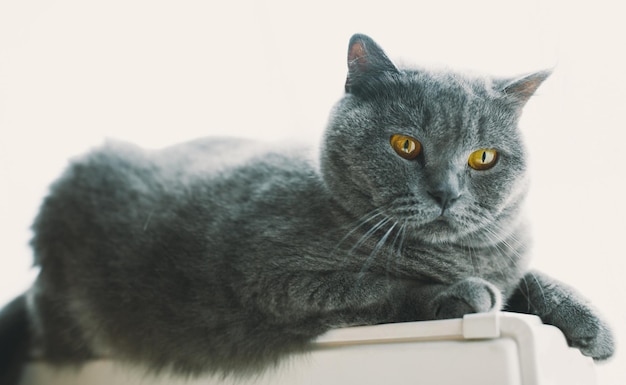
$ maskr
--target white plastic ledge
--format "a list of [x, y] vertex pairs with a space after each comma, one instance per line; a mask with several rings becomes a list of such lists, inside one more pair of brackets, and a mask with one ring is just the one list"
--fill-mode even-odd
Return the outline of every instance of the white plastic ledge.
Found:
[[315, 349], [309, 354], [293, 356], [279, 368], [253, 378], [240, 379], [208, 377], [183, 379], [166, 376], [155, 377], [107, 360], [95, 361], [78, 370], [56, 371], [44, 363], [31, 363], [25, 370], [22, 385], [107, 385], [111, 384], [144, 385], [252, 385], [275, 385], [352, 384], [365, 385], [428, 384], [445, 385], [449, 384], [540, 385], [591, 385], [596, 384], [594, 363], [590, 358], [585, 357], [576, 349], [569, 348], [562, 333], [555, 327], [543, 325], [538, 317], [511, 313], [494, 312], [467, 315], [460, 319], [355, 327], [333, 330], [318, 338]]

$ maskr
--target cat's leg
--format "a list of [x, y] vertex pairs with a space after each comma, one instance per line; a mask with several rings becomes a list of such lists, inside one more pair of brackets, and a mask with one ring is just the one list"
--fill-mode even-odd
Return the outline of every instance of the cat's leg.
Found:
[[327, 320], [329, 327], [344, 326], [353, 324], [391, 322], [396, 316], [394, 315], [410, 290], [412, 283], [406, 280], [396, 280], [372, 273], [358, 273], [345, 271], [325, 272], [311, 272], [303, 271], [294, 273], [273, 276], [265, 275], [262, 280], [248, 281], [249, 285], [240, 292], [244, 294], [243, 302], [266, 314], [271, 319], [291, 323], [310, 318]]
[[254, 296], [256, 306], [280, 320], [294, 320], [311, 317], [325, 320], [325, 326], [329, 327], [390, 322], [457, 318], [469, 313], [483, 312], [500, 309], [502, 301], [500, 292], [495, 286], [480, 278], [466, 278], [452, 285], [447, 285], [392, 278], [370, 273], [331, 272], [322, 274], [301, 272], [282, 279], [276, 278], [256, 290], [246, 290], [250, 292], [263, 292], [264, 296]]
[[94, 357], [92, 352], [85, 340], [82, 331], [77, 322], [72, 316], [67, 306], [67, 302], [64, 296], [51, 290], [43, 290], [36, 285], [28, 294], [29, 310], [31, 327], [34, 334], [32, 344], [34, 358], [44, 358], [49, 362], [61, 364], [79, 364]]
[[538, 315], [544, 323], [556, 326], [563, 332], [570, 346], [577, 347], [586, 355], [598, 360], [609, 358], [614, 352], [614, 342], [612, 333], [606, 322], [602, 319], [594, 308], [579, 294], [572, 288], [538, 271], [531, 271], [525, 275], [512, 295], [507, 301], [506, 310]]

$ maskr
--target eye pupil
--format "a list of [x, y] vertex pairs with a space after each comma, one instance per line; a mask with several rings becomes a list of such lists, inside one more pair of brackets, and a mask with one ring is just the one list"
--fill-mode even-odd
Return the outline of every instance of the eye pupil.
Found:
[[482, 171], [483, 170], [487, 170], [495, 166], [498, 156], [497, 150], [493, 149], [482, 149], [475, 151], [469, 156], [468, 163], [470, 167], [476, 170]]
[[409, 160], [415, 159], [419, 155], [421, 151], [421, 143], [417, 140], [409, 136], [397, 134], [391, 136], [390, 143], [395, 152], [403, 158]]

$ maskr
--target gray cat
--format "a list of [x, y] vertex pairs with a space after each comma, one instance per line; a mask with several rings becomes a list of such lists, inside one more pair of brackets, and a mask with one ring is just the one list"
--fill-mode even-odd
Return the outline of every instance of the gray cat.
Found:
[[73, 161], [62, 177], [54, 183], [35, 222], [32, 243], [40, 273], [32, 289], [6, 308], [0, 324], [3, 356], [14, 360], [29, 335], [30, 352], [54, 364], [77, 364], [101, 355], [158, 370], [166, 368], [182, 373], [252, 373], [275, 363], [287, 354], [306, 351], [312, 339], [330, 329], [342, 326], [461, 317], [465, 314], [502, 309], [539, 315], [544, 322], [561, 328], [571, 346], [596, 359], [610, 358], [614, 349], [611, 331], [593, 308], [572, 289], [539, 272], [528, 270], [529, 234], [521, 211], [527, 189], [526, 152], [516, 125], [523, 106], [550, 73], [540, 72], [514, 79], [466, 77], [455, 73], [397, 68], [373, 40], [357, 34], [349, 42], [346, 93], [334, 108], [325, 134], [319, 163], [309, 158], [307, 148], [278, 148], [239, 139], [204, 139], [152, 152], [124, 143], [110, 142]]

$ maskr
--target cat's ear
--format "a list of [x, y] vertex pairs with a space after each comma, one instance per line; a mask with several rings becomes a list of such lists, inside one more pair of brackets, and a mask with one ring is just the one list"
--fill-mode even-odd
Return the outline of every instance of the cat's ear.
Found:
[[346, 92], [351, 92], [354, 88], [359, 86], [359, 83], [369, 78], [374, 77], [386, 72], [396, 73], [400, 72], [374, 40], [367, 36], [362, 34], [354, 34], [350, 40], [349, 44], [347, 61], [348, 65], [348, 73], [345, 86]]
[[500, 90], [505, 96], [508, 99], [512, 101], [520, 107], [524, 106], [526, 103], [539, 87], [549, 76], [553, 72], [550, 70], [545, 70], [526, 75], [512, 80], [501, 81], [499, 86]]

